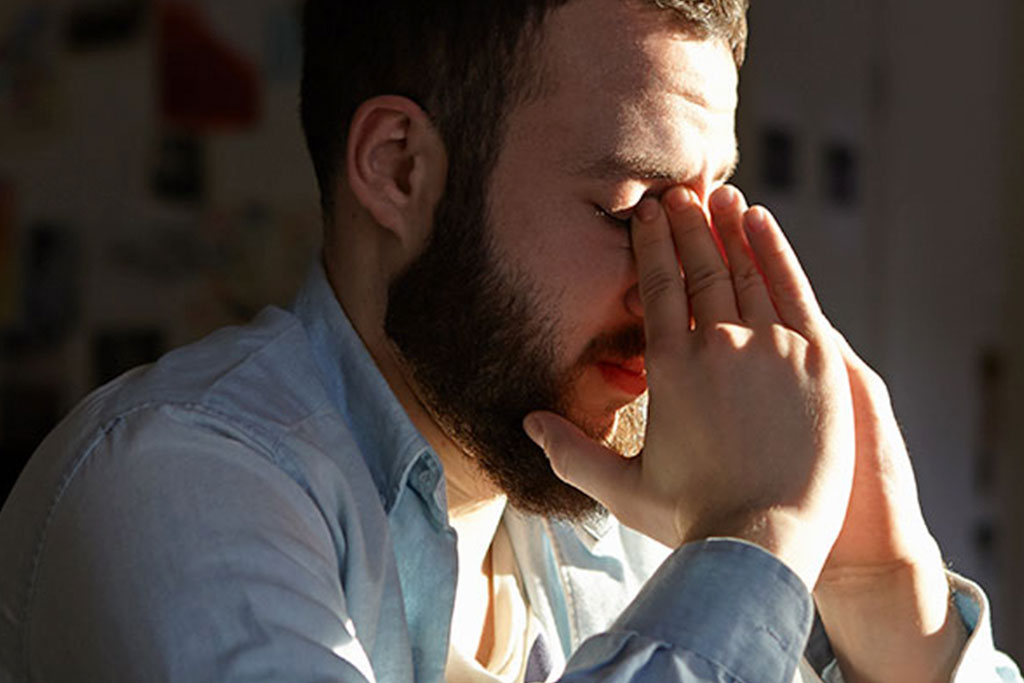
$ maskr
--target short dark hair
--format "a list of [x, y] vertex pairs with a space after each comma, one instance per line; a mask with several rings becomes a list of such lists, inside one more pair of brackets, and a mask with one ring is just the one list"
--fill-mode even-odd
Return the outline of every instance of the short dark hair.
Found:
[[[325, 221], [329, 221], [334, 209], [334, 190], [352, 116], [361, 103], [380, 94], [402, 95], [418, 103], [429, 114], [449, 153], [449, 175], [471, 172], [479, 178], [488, 178], [502, 139], [504, 117], [515, 103], [529, 98], [541, 81], [540, 70], [531, 58], [541, 24], [548, 13], [572, 0], [306, 0], [303, 21], [304, 58], [301, 91], [301, 115], [304, 132], [318, 182]], [[747, 0], [622, 0], [640, 5], [652, 5], [677, 14], [685, 29], [699, 38], [719, 37], [728, 42], [738, 66], [744, 61]]]

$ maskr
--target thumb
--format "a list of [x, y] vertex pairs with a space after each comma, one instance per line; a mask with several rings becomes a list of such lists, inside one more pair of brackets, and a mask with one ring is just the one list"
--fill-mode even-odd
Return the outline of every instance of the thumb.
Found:
[[627, 458], [591, 439], [573, 423], [554, 413], [538, 411], [527, 415], [523, 423], [524, 429], [530, 438], [544, 450], [555, 473], [559, 478], [594, 498], [613, 511], [619, 507], [616, 502], [622, 491], [632, 490], [626, 481], [635, 476], [637, 459]]

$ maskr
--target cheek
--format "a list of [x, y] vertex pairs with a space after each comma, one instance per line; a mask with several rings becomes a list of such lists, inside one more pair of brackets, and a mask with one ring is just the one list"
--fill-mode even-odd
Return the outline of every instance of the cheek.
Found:
[[590, 250], [585, 244], [575, 242], [561, 248], [537, 249], [531, 273], [539, 298], [537, 302], [542, 314], [554, 322], [558, 338], [558, 356], [563, 367], [572, 366], [595, 337], [626, 324], [625, 294], [631, 286], [632, 270], [630, 253], [620, 249], [595, 248]]
[[602, 222], [583, 207], [575, 206], [576, 211], [531, 212], [523, 215], [507, 252], [530, 276], [539, 289], [558, 302], [557, 307], [562, 314], [582, 312], [590, 316], [610, 314], [613, 306], [622, 304], [622, 297], [635, 281], [634, 261], [627, 234]]
[[492, 204], [492, 230], [496, 250], [507, 266], [527, 278], [532, 285], [537, 313], [552, 321], [556, 330], [558, 364], [564, 369], [572, 366], [589, 343], [596, 337], [633, 320], [625, 305], [625, 296], [635, 282], [634, 261], [627, 234], [605, 223], [582, 201], [557, 200], [550, 194], [544, 195], [538, 187], [531, 200], [511, 201], [507, 195], [500, 195], [505, 201]]
[[601, 226], [585, 231], [564, 243], [560, 260], [551, 267], [558, 273], [567, 312], [585, 323], [584, 333], [591, 335], [608, 327], [621, 325], [623, 321], [625, 294], [633, 285], [636, 277], [632, 251], [628, 248], [628, 240], [615, 229]]

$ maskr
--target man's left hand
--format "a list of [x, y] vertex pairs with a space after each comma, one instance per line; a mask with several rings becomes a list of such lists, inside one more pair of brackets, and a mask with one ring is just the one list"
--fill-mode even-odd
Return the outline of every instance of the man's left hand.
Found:
[[937, 559], [938, 548], [926, 525], [920, 508], [915, 480], [909, 457], [892, 409], [886, 385], [880, 377], [858, 357], [843, 337], [835, 331], [835, 339], [846, 362], [854, 408], [856, 437], [856, 462], [852, 494], [843, 528], [832, 550], [819, 584], [840, 581], [850, 573], [884, 570], [923, 562], [934, 563]]
[[949, 681], [966, 639], [965, 629], [949, 598], [949, 589], [940, 551], [922, 516], [911, 462], [890, 404], [889, 393], [882, 379], [858, 357], [838, 332], [834, 335], [846, 362], [855, 412], [856, 462], [852, 493], [844, 525], [815, 587], [815, 599], [847, 683], [862, 681]]

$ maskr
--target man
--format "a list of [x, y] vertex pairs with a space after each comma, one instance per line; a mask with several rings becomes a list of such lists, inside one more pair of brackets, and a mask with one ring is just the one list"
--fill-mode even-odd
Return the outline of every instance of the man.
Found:
[[[773, 217], [724, 184], [735, 162], [736, 81], [745, 41], [745, 2], [594, 0], [442, 3], [310, 1], [306, 6], [303, 120], [322, 193], [326, 227], [323, 256], [290, 312], [268, 309], [247, 328], [225, 330], [98, 390], [43, 443], [0, 516], [0, 664], [7, 680], [343, 681], [740, 680], [940, 681], [1019, 680], [1014, 665], [993, 651], [983, 596], [977, 586], [947, 574], [918, 508], [912, 472], [882, 384], [830, 328]], [[808, 643], [815, 603], [823, 624]]]

